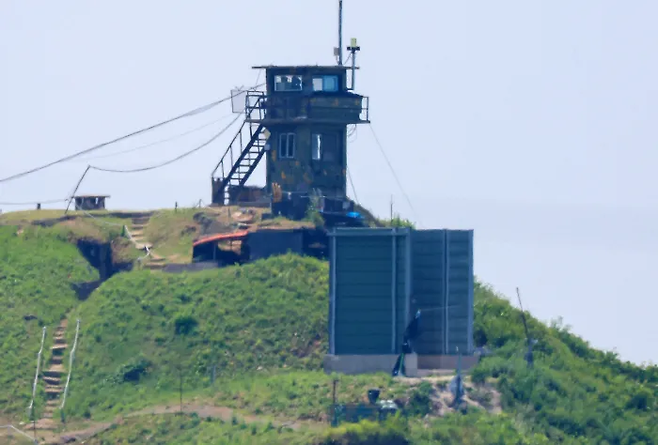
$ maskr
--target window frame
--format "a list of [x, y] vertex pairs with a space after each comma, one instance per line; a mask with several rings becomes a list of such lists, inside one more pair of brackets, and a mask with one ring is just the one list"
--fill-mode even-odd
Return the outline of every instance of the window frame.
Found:
[[[311, 159], [314, 161], [323, 161], [323, 134], [314, 132], [311, 136]], [[316, 146], [316, 141], [320, 142]], [[316, 156], [317, 153], [317, 158]]]
[[[335, 93], [341, 91], [340, 84], [340, 76], [336, 74], [327, 74], [323, 75], [319, 75], [313, 76], [312, 81], [313, 92], [320, 92]], [[327, 83], [327, 79], [332, 79], [335, 83], [335, 89], [327, 89], [326, 87]], [[316, 83], [319, 79], [322, 82], [321, 89], [316, 89]]]
[[[278, 151], [280, 159], [294, 159], [296, 151], [296, 133], [292, 132], [285, 132], [279, 134], [279, 144]], [[284, 140], [285, 142], [285, 151], [283, 150], [284, 146]]]
[[[278, 93], [283, 92], [299, 92], [303, 91], [304, 83], [304, 79], [302, 75], [294, 74], [278, 74], [273, 76], [274, 91]], [[300, 85], [298, 89], [279, 89], [278, 85], [283, 85], [283, 82], [277, 82], [277, 79], [282, 79], [284, 78], [290, 78], [290, 82], [284, 83], [288, 85], [292, 85], [292, 79], [297, 77], [300, 81]]]

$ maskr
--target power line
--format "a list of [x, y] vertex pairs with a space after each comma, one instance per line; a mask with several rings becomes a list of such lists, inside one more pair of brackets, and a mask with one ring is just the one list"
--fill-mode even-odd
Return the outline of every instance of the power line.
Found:
[[[205, 112], [224, 102], [228, 101], [242, 92], [241, 91], [224, 98], [169, 119], [148, 127], [136, 131], [118, 138], [75, 153], [35, 168], [4, 178], [0, 179], [0, 183], [11, 181], [45, 169], [57, 164], [62, 163], [91, 152], [96, 151], [107, 146], [146, 132], [181, 119]], [[255, 89], [265, 84], [254, 86], [248, 89]]]
[[422, 224], [418, 215], [414, 208], [412, 203], [410, 199], [404, 189], [397, 175], [393, 166], [389, 160], [378, 137], [377, 136], [371, 123], [369, 126], [379, 149], [384, 157], [399, 187], [414, 215], [421, 226]]
[[83, 159], [79, 160], [81, 162], [86, 162], [91, 160], [102, 159], [120, 155], [128, 153], [133, 152], [177, 139], [195, 132], [208, 127], [225, 119], [233, 114], [233, 113], [225, 115], [218, 119], [212, 121], [183, 133], [178, 134], [168, 138], [163, 139], [147, 144], [117, 152]]
[[151, 166], [125, 170], [121, 169], [112, 169], [90, 166], [91, 169], [99, 171], [117, 173], [131, 173], [142, 172], [157, 169], [173, 163], [186, 157], [202, 149], [211, 143], [227, 131], [242, 115], [238, 114], [229, 124], [205, 142], [198, 146], [174, 158], [159, 164], [153, 165]]
[[154, 165], [147, 167], [132, 169], [128, 169], [124, 170], [120, 169], [112, 169], [97, 167], [90, 165], [88, 165], [81, 177], [79, 179], [71, 194], [69, 199], [67, 199], [68, 203], [64, 214], [68, 212], [73, 197], [79, 188], [82, 182], [90, 170], [94, 170], [113, 173], [130, 173], [143, 172], [160, 168], [173, 163], [186, 157], [200, 150], [208, 145], [228, 130], [241, 116], [239, 113], [231, 122], [207, 141], [200, 145], [174, 158], [159, 164]]
[[46, 200], [42, 201], [26, 202], [0, 202], [0, 205], [9, 206], [20, 206], [29, 205], [46, 204], [50, 204], [59, 203], [67, 201], [67, 199], [60, 199], [56, 200]]

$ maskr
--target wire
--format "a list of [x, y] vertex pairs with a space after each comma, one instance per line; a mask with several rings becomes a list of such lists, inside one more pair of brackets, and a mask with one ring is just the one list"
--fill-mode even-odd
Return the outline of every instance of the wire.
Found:
[[112, 169], [90, 166], [88, 167], [91, 169], [104, 172], [119, 173], [131, 173], [142, 172], [157, 169], [173, 163], [186, 157], [200, 150], [210, 144], [228, 130], [242, 115], [238, 114], [229, 124], [204, 143], [174, 158], [159, 164], [153, 165], [151, 166], [125, 170], [119, 169]]
[[[228, 101], [242, 92], [241, 91], [224, 98], [169, 119], [112, 140], [72, 154], [38, 167], [0, 179], [0, 183], [11, 181], [45, 169], [57, 164], [62, 163], [91, 152], [96, 151], [107, 146], [154, 129], [178, 120], [205, 112], [224, 102]], [[261, 84], [248, 88], [255, 89], [265, 84]]]
[[0, 202], [0, 205], [9, 206], [21, 206], [28, 205], [47, 204], [51, 204], [65, 202], [68, 200], [66, 199], [60, 199], [56, 200], [47, 200], [43, 201], [25, 202]]
[[188, 131], [183, 133], [178, 134], [168, 138], [163, 139], [147, 144], [136, 147], [113, 153], [87, 158], [82, 159], [76, 162], [86, 162], [92, 160], [107, 158], [136, 151], [174, 140], [195, 132], [208, 127], [225, 119], [233, 114], [232, 112], [231, 114], [225, 115], [220, 118]]
[[408, 203], [408, 204], [415, 216], [421, 226], [422, 224], [415, 209], [414, 208], [412, 203], [404, 189], [397, 175], [393, 166], [389, 160], [378, 137], [377, 136], [371, 123], [369, 126], [377, 144], [393, 175], [400, 189]]

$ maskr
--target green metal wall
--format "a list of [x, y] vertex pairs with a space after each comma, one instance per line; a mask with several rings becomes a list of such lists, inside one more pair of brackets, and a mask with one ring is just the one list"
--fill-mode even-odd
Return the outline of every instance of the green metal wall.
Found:
[[332, 296], [330, 307], [330, 348], [333, 354], [391, 354], [398, 353], [407, 319], [407, 294], [410, 282], [407, 277], [407, 251], [409, 231], [375, 230], [364, 232], [360, 229], [343, 229], [336, 232], [331, 238], [330, 291]]
[[414, 345], [416, 353], [430, 355], [455, 354], [458, 350], [468, 355], [473, 349], [473, 230], [462, 230], [357, 229], [335, 229], [330, 245], [330, 297], [330, 350], [332, 354], [386, 354], [399, 353], [403, 332], [416, 310], [421, 310], [421, 333]]

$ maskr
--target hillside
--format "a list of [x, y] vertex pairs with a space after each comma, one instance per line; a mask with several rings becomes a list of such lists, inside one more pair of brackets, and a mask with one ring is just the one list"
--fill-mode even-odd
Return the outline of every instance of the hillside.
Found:
[[[87, 219], [66, 226], [34, 227], [26, 218], [6, 218], [0, 230], [0, 303], [6, 310], [0, 312], [1, 351], [5, 359], [0, 372], [0, 419], [16, 424], [25, 419], [43, 324], [48, 327], [47, 348], [52, 344], [52, 332], [63, 317], [82, 320], [70, 391], [64, 412], [54, 418], [67, 420], [66, 430], [98, 429], [89, 443], [127, 443], [147, 436], [161, 443], [203, 443], [203, 437], [216, 437], [219, 443], [467, 443], [656, 443], [658, 439], [658, 369], [621, 362], [614, 354], [598, 351], [560, 326], [548, 326], [530, 317], [531, 335], [537, 339], [534, 369], [527, 369], [524, 359], [523, 331], [518, 310], [487, 286], [477, 285], [475, 299], [475, 342], [493, 351], [472, 372], [467, 382], [472, 403], [464, 412], [448, 411], [440, 396], [446, 385], [440, 381], [408, 382], [385, 376], [340, 376], [338, 386], [339, 402], [363, 401], [368, 387], [382, 387], [382, 398], [394, 398], [407, 406], [408, 419], [381, 425], [360, 424], [327, 430], [327, 413], [331, 398], [331, 378], [321, 371], [320, 362], [326, 348], [327, 290], [327, 264], [316, 260], [288, 255], [240, 267], [177, 275], [139, 270], [115, 274], [85, 299], [77, 296], [75, 284], [97, 281], [98, 276], [73, 243], [86, 238], [120, 241], [119, 232]], [[186, 416], [172, 416], [178, 408], [181, 376]], [[36, 405], [41, 410], [46, 401], [41, 381]], [[67, 344], [72, 344], [75, 323], [70, 322], [66, 331]], [[195, 222], [191, 212], [181, 216]], [[181, 233], [180, 225], [169, 233]], [[118, 414], [126, 419], [115, 424]]]

